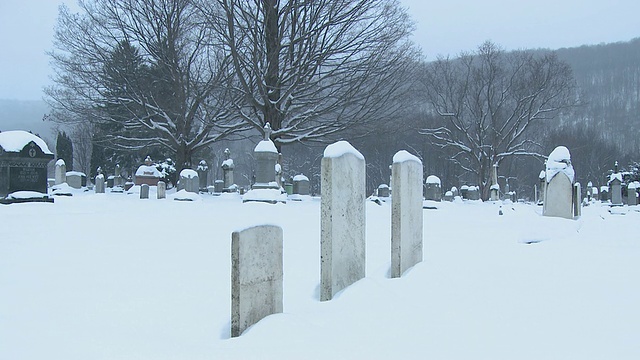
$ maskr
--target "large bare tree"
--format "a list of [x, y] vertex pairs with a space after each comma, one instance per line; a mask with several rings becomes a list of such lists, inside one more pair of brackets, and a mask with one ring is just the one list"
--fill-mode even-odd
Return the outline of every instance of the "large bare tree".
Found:
[[441, 58], [424, 66], [424, 90], [434, 124], [423, 130], [440, 147], [447, 150], [452, 161], [465, 170], [475, 175], [484, 198], [488, 197], [492, 166], [499, 166], [503, 160], [516, 156], [544, 156], [539, 153], [541, 148], [532, 131], [545, 121], [554, 118], [563, 110], [576, 104], [577, 98], [571, 68], [552, 53], [536, 54], [524, 51], [506, 52], [491, 42], [484, 42], [475, 53], [463, 54], [455, 59]]
[[390, 120], [399, 106], [396, 100], [406, 93], [410, 79], [409, 70], [415, 63], [416, 53], [408, 39], [413, 26], [405, 11], [396, 0], [292, 0], [288, 1], [268, 0], [215, 0], [202, 2], [202, 6], [207, 9], [209, 24], [221, 34], [232, 57], [239, 91], [244, 95], [242, 101], [235, 104], [236, 111], [249, 124], [262, 133], [266, 123], [270, 123], [272, 130], [271, 138], [279, 149], [283, 145], [296, 142], [323, 141], [340, 136], [340, 132], [371, 121]]
[[47, 90], [48, 101], [53, 109], [51, 116], [54, 120], [64, 122], [94, 122], [102, 132], [100, 141], [118, 149], [136, 150], [160, 147], [175, 156], [178, 170], [190, 166], [193, 153], [223, 137], [247, 127], [242, 121], [234, 121], [228, 105], [234, 101], [231, 89], [231, 61], [220, 38], [211, 28], [204, 25], [204, 16], [191, 0], [80, 0], [80, 13], [72, 13], [67, 7], [61, 7], [55, 35], [55, 49], [50, 54], [55, 72], [54, 85]]

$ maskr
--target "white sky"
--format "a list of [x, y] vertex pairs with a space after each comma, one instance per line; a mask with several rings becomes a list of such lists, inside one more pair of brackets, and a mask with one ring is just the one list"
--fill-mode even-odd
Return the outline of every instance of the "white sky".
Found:
[[[485, 40], [491, 40], [507, 49], [530, 48], [559, 48], [607, 42], [626, 41], [640, 36], [640, 0], [492, 0], [400, 0], [409, 10], [417, 25], [413, 40], [422, 48], [427, 59], [434, 59], [438, 54], [455, 55], [464, 50], [473, 50]], [[50, 72], [46, 51], [52, 49], [52, 39], [59, 3], [74, 5], [76, 0], [0, 0], [0, 99], [12, 99], [29, 100], [42, 98], [42, 88], [49, 83]]]

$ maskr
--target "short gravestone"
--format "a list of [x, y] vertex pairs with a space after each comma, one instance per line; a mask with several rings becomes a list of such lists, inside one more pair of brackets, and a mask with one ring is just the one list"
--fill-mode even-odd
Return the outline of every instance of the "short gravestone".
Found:
[[95, 193], [105, 193], [105, 178], [103, 174], [97, 174], [95, 178]]
[[468, 200], [473, 200], [475, 201], [480, 200], [480, 194], [479, 187], [477, 186], [469, 186], [467, 192], [467, 196]]
[[389, 197], [390, 194], [389, 187], [387, 184], [382, 184], [378, 186], [377, 192], [377, 196], [382, 197]]
[[55, 184], [58, 185], [66, 182], [66, 165], [64, 160], [62, 159], [58, 159], [55, 164]]
[[630, 182], [627, 187], [628, 198], [627, 196], [628, 207], [629, 206], [636, 206], [638, 203], [637, 198], [637, 194], [636, 190], [638, 185], [634, 182]]
[[458, 188], [454, 186], [455, 187], [452, 187], [450, 191], [451, 191], [452, 195], [454, 198], [460, 195], [459, 192]]
[[292, 190], [293, 194], [302, 195], [309, 195], [310, 193], [310, 183], [308, 177], [302, 174], [300, 174], [293, 177], [293, 188]]
[[431, 175], [426, 178], [424, 189], [424, 196], [426, 200], [441, 201], [442, 196], [441, 183], [440, 179], [436, 175]]
[[460, 196], [464, 199], [469, 199], [468, 193], [469, 189], [469, 186], [467, 185], [462, 185], [460, 189]]
[[214, 183], [214, 192], [217, 193], [222, 193], [224, 189], [224, 181], [222, 180], [216, 180]]
[[149, 199], [149, 185], [147, 184], [142, 184], [140, 188], [140, 199]]
[[321, 164], [321, 275], [320, 301], [331, 300], [336, 293], [364, 277], [365, 273], [365, 255], [366, 251], [365, 238], [365, 199], [366, 185], [365, 158], [346, 141], [340, 141], [326, 147]]
[[86, 174], [79, 172], [75, 171], [71, 171], [66, 173], [66, 181], [69, 186], [76, 189], [81, 189], [81, 188], [86, 186]]
[[268, 315], [283, 312], [283, 233], [280, 227], [272, 225], [262, 225], [253, 227], [232, 233], [232, 248], [231, 303], [232, 307], [231, 318], [231, 336], [236, 337], [241, 335], [243, 331]]
[[159, 181], [157, 184], [157, 199], [165, 199], [166, 197], [166, 183], [163, 181]]
[[180, 188], [188, 192], [197, 193], [199, 192], [199, 178], [197, 172], [191, 169], [183, 169], [180, 173]]
[[601, 202], [605, 202], [609, 200], [609, 190], [608, 186], [602, 186], [600, 187], [599, 198]]
[[393, 156], [392, 174], [394, 189], [394, 195], [392, 199], [391, 240], [391, 277], [396, 278], [401, 276], [406, 270], [423, 260], [423, 224], [422, 193], [423, 169], [422, 162], [415, 156], [405, 151], [400, 151]]
[[573, 194], [574, 190], [573, 186], [575, 175], [573, 167], [571, 163], [569, 150], [565, 146], [560, 146], [555, 148], [549, 156], [546, 167], [546, 177], [545, 192], [543, 202], [543, 216], [559, 217], [569, 219], [574, 218]]

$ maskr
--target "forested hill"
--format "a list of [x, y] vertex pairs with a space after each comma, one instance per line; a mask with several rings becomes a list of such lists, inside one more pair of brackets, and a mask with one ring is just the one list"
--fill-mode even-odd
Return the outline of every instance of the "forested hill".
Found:
[[630, 41], [573, 48], [565, 48], [557, 50], [558, 57], [571, 65], [585, 105], [578, 109], [572, 119], [591, 128], [595, 127], [604, 139], [617, 143], [623, 152], [637, 152], [640, 148], [640, 37]]

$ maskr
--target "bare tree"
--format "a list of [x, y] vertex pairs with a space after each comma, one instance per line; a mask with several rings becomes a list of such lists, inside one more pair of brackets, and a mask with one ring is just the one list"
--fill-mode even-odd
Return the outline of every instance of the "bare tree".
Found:
[[532, 131], [544, 121], [554, 118], [560, 111], [576, 104], [577, 100], [574, 81], [570, 67], [551, 53], [536, 56], [522, 51], [506, 53], [490, 41], [480, 46], [476, 54], [463, 54], [456, 59], [440, 58], [436, 61], [425, 65], [424, 74], [425, 93], [433, 118], [437, 121], [436, 125], [422, 131], [431, 137], [436, 144], [449, 152], [451, 160], [466, 171], [475, 175], [484, 198], [488, 197], [491, 166], [498, 165], [505, 159], [516, 156], [544, 156], [539, 153], [541, 148]]
[[79, 2], [80, 14], [73, 14], [65, 7], [61, 7], [55, 35], [55, 50], [50, 53], [55, 71], [54, 85], [47, 90], [48, 100], [53, 109], [51, 116], [54, 120], [71, 123], [89, 121], [96, 124], [102, 132], [101, 140], [113, 147], [132, 151], [157, 147], [174, 154], [178, 170], [190, 166], [192, 153], [228, 135], [247, 127], [240, 121], [234, 121], [228, 105], [233, 101], [233, 93], [230, 89], [231, 61], [215, 32], [204, 24], [204, 16], [191, 0], [94, 0]]
[[239, 90], [243, 95], [242, 101], [235, 104], [236, 110], [245, 121], [263, 134], [264, 125], [269, 122], [273, 130], [271, 138], [279, 149], [285, 144], [305, 141], [322, 141], [365, 121], [389, 120], [399, 106], [395, 101], [408, 91], [409, 70], [415, 63], [416, 53], [408, 39], [412, 26], [408, 16], [396, 0], [292, 0], [288, 1], [268, 0], [217, 0], [202, 2], [202, 6], [207, 9], [209, 24], [221, 34], [232, 57]]

